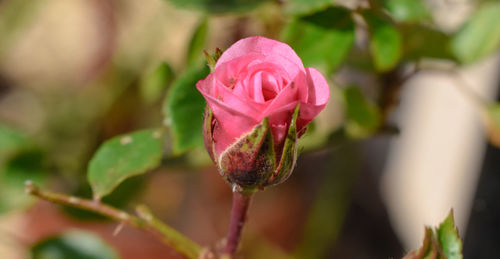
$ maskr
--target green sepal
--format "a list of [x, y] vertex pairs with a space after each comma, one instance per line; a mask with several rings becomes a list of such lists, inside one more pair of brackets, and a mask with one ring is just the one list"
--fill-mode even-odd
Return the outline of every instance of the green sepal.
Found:
[[208, 67], [210, 68], [210, 73], [214, 72], [216, 63], [222, 54], [223, 52], [220, 48], [216, 48], [215, 52], [213, 55], [209, 54], [206, 50], [203, 51], [207, 62]]
[[295, 165], [297, 156], [297, 144], [298, 140], [297, 127], [297, 121], [299, 114], [299, 105], [297, 105], [292, 116], [285, 141], [283, 146], [282, 153], [280, 157], [280, 161], [273, 175], [268, 179], [267, 186], [274, 185], [284, 182], [291, 174]]
[[214, 163], [216, 162], [213, 141], [213, 129], [212, 125], [213, 119], [213, 113], [208, 105], [206, 105], [203, 118], [203, 134], [204, 144], [207, 151], [208, 152], [210, 157]]
[[232, 184], [236, 191], [243, 192], [250, 190], [254, 190], [264, 184], [273, 173], [276, 166], [276, 161], [274, 149], [274, 142], [271, 131], [268, 118], [265, 118], [261, 123], [254, 127], [252, 131], [242, 137], [220, 154], [217, 163], [221, 174], [228, 183]]

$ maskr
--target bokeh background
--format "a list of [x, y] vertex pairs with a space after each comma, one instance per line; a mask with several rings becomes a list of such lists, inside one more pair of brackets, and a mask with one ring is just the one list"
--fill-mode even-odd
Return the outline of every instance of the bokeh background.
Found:
[[[178, 253], [141, 231], [126, 226], [116, 235], [112, 234], [119, 224], [84, 211], [63, 207], [30, 197], [23, 192], [24, 180], [32, 180], [45, 188], [91, 199], [91, 192], [86, 176], [88, 162], [103, 141], [118, 135], [144, 128], [165, 127], [168, 135], [164, 144], [165, 155], [161, 167], [124, 181], [104, 202], [129, 211], [137, 204], [147, 204], [158, 217], [204, 246], [216, 246], [225, 234], [231, 202], [231, 189], [219, 176], [202, 146], [200, 127], [188, 148], [175, 147], [175, 134], [169, 134], [172, 115], [165, 111], [170, 96], [185, 74], [204, 66], [203, 49], [213, 53], [216, 47], [225, 48], [245, 36], [260, 35], [286, 42], [294, 48], [307, 66], [318, 67], [328, 79], [332, 94], [330, 103], [301, 140], [301, 155], [293, 175], [285, 183], [258, 193], [252, 203], [240, 253], [243, 258], [398, 258], [421, 245], [425, 226], [437, 226], [453, 207], [466, 258], [492, 258], [498, 251], [500, 220], [500, 124], [499, 87], [500, 5], [498, 1], [464, 0], [380, 0], [368, 1], [284, 0], [280, 1], [216, 0], [2, 0], [0, 4], [0, 258], [68, 258], [68, 247], [80, 247], [87, 258], [182, 258]], [[183, 115], [188, 120], [201, 121], [201, 113]]]

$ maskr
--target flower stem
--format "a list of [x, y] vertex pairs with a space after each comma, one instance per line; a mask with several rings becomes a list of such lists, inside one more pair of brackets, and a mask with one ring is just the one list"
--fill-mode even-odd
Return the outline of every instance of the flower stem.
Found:
[[246, 220], [247, 213], [251, 199], [252, 195], [251, 193], [243, 193], [235, 191], [233, 194], [233, 199], [229, 225], [227, 234], [226, 239], [226, 244], [224, 249], [222, 253], [222, 258], [232, 258], [237, 250], [244, 224]]
[[25, 185], [25, 189], [26, 193], [51, 202], [74, 207], [94, 212], [112, 219], [149, 232], [188, 258], [193, 259], [199, 258], [202, 252], [202, 248], [197, 244], [174, 229], [154, 217], [146, 207], [140, 205], [137, 209], [138, 216], [131, 214], [94, 200], [90, 200], [44, 190], [43, 190], [28, 180]]

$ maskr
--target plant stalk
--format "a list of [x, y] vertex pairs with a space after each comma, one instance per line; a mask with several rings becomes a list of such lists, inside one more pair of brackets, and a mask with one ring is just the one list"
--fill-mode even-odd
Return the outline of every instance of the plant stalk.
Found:
[[25, 184], [25, 191], [29, 194], [54, 203], [75, 207], [86, 210], [108, 217], [112, 219], [149, 232], [188, 258], [193, 259], [199, 258], [203, 251], [200, 246], [176, 230], [157, 219], [151, 213], [145, 206], [138, 206], [137, 211], [137, 216], [99, 202], [100, 201], [90, 200], [49, 191], [43, 190], [28, 180]]
[[246, 220], [248, 210], [252, 196], [252, 194], [235, 191], [233, 194], [233, 199], [229, 225], [227, 234], [226, 239], [226, 243], [224, 249], [222, 253], [222, 258], [233, 258], [238, 246], [241, 236], [244, 224]]

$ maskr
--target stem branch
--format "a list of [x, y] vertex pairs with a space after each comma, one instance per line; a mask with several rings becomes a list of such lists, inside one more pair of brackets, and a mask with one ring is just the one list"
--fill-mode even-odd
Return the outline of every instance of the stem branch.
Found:
[[246, 217], [252, 195], [252, 194], [243, 193], [237, 192], [233, 192], [233, 201], [228, 230], [226, 238], [226, 243], [225, 247], [223, 251], [223, 258], [232, 258], [237, 250], [238, 246], [240, 240], [243, 227], [246, 220]]
[[93, 212], [151, 233], [165, 243], [188, 258], [193, 259], [199, 258], [202, 252], [202, 248], [197, 244], [174, 229], [155, 218], [145, 206], [141, 206], [137, 207], [137, 212], [138, 216], [130, 214], [126, 212], [94, 200], [90, 200], [44, 190], [43, 190], [28, 180], [25, 184], [25, 189], [26, 193], [51, 202], [68, 206], [75, 207]]

